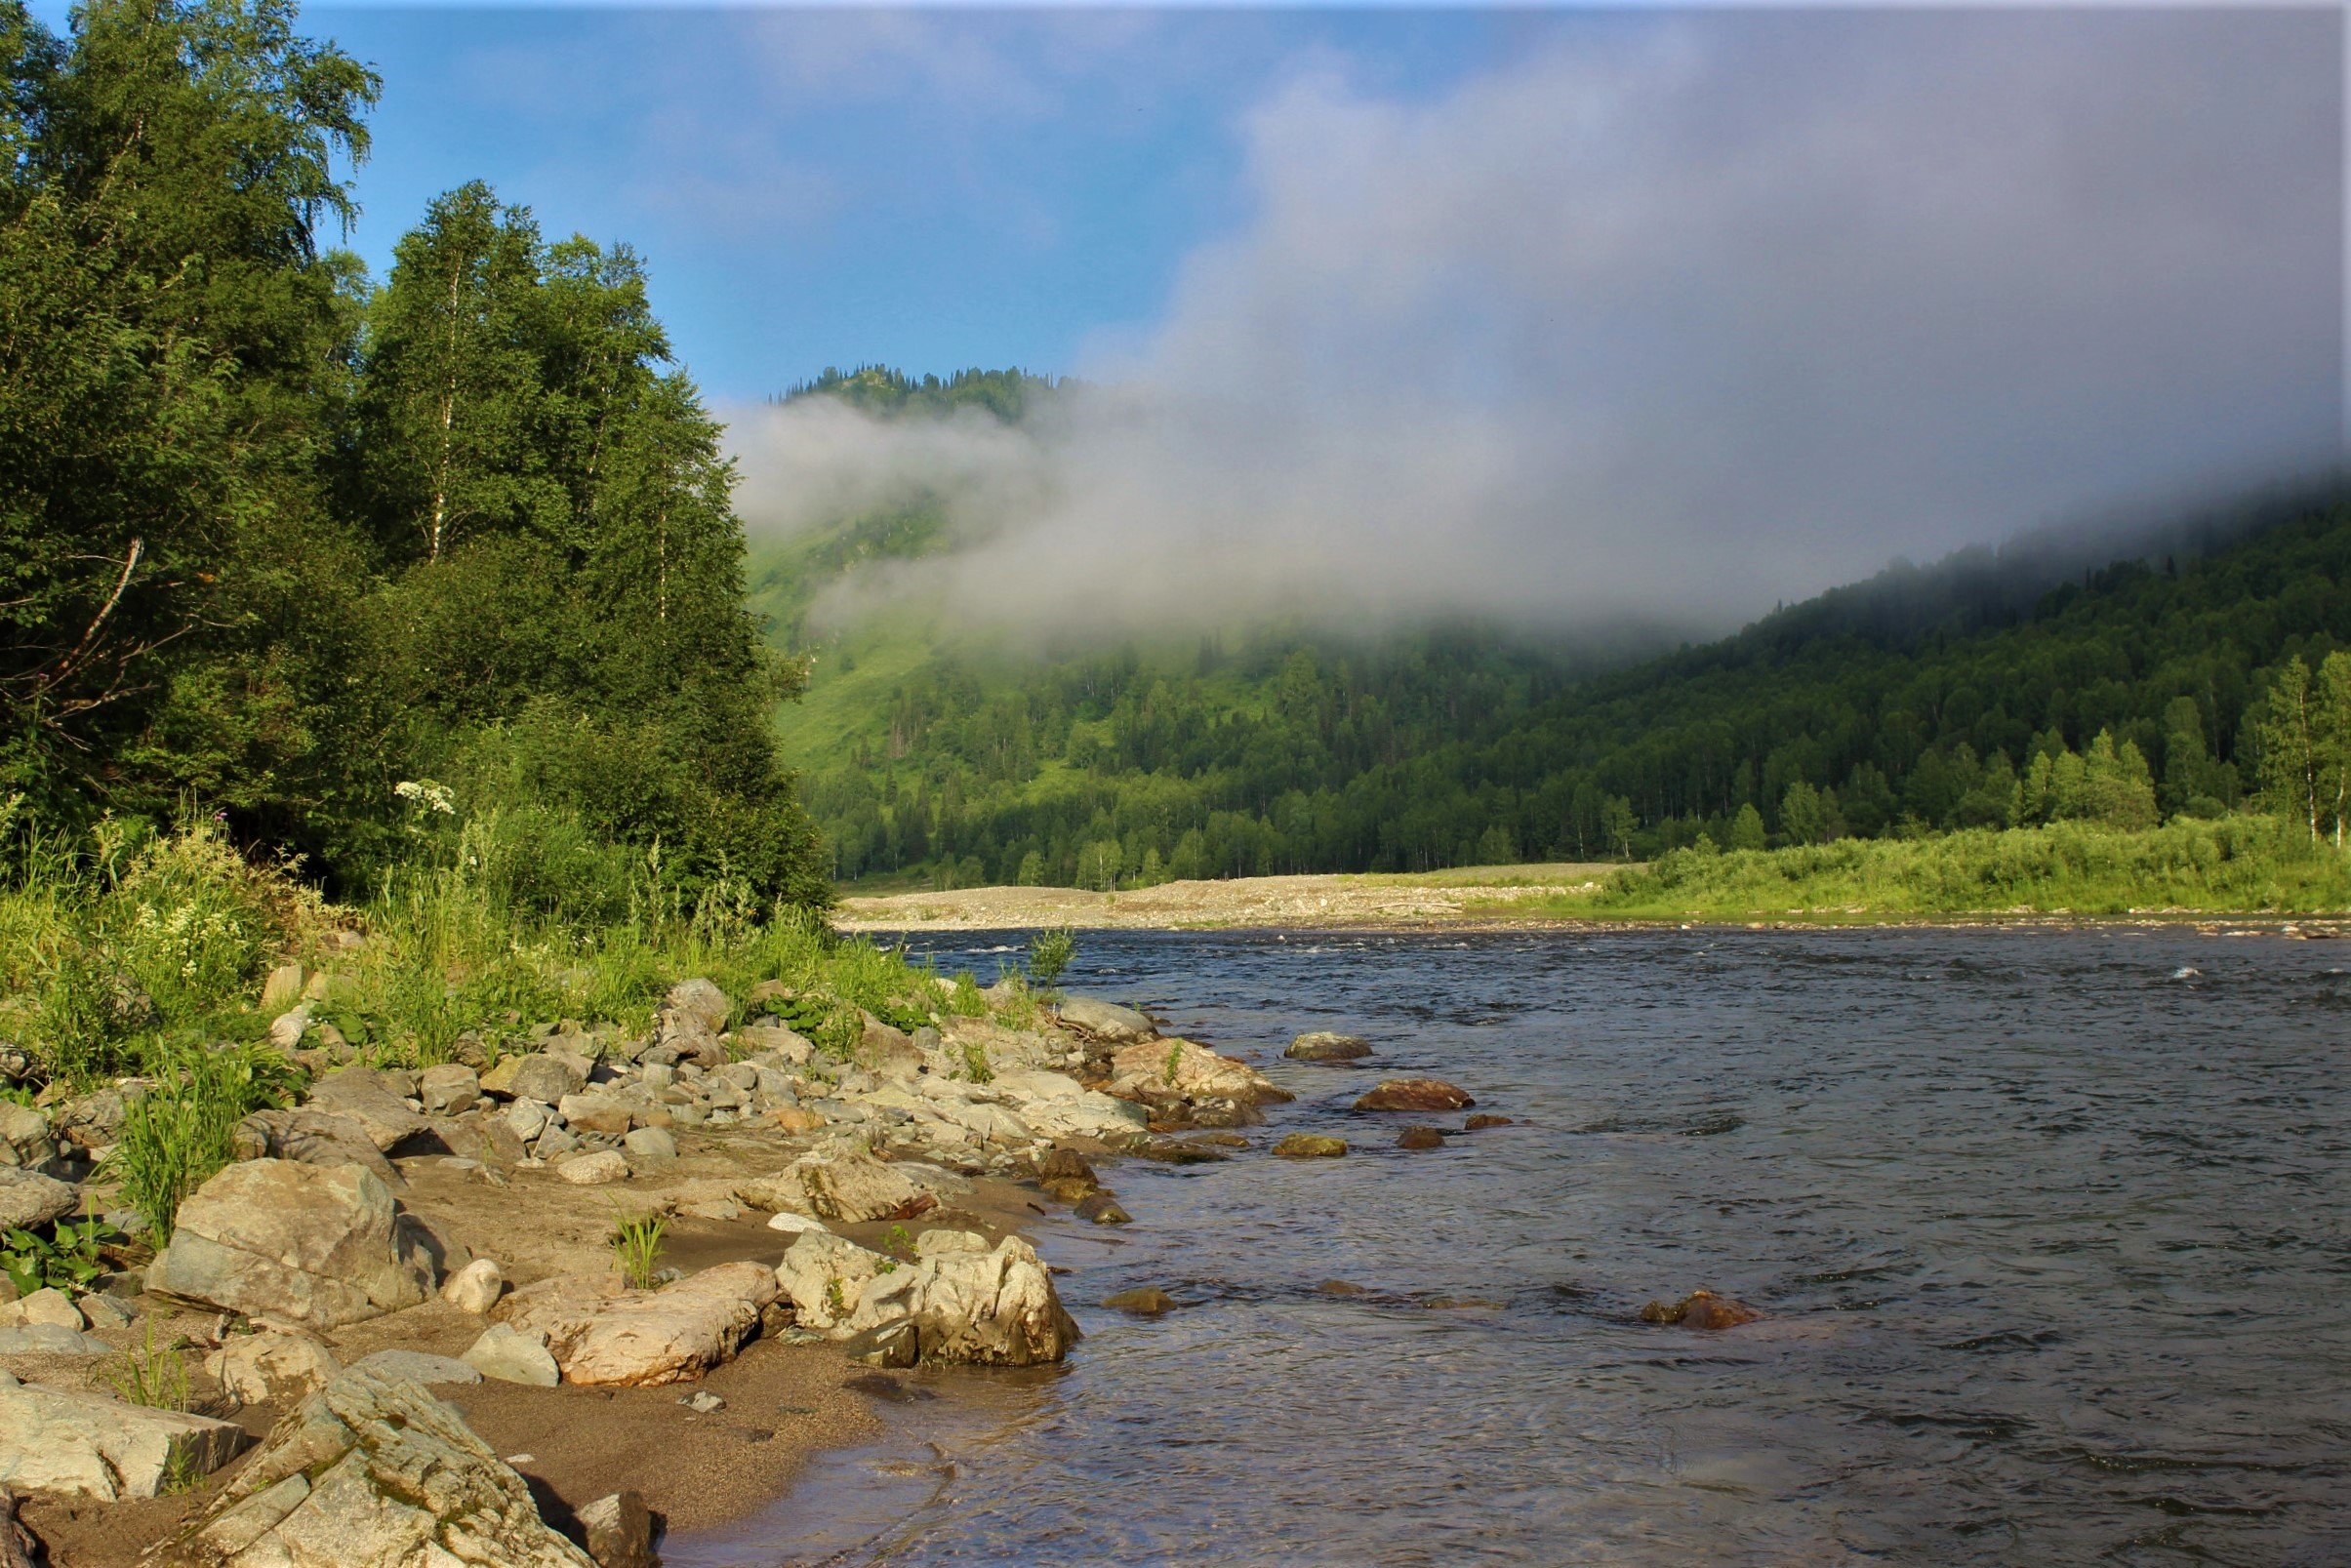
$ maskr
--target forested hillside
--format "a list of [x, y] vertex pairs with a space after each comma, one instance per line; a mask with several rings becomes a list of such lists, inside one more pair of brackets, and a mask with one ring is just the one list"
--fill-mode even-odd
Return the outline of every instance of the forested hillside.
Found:
[[2280, 663], [2303, 655], [2311, 667], [2351, 639], [2351, 512], [2332, 497], [2253, 502], [2146, 531], [2088, 571], [2047, 538], [1886, 573], [1774, 614], [1726, 640], [1601, 668], [1605, 651], [1480, 627], [1431, 628], [1362, 644], [1286, 629], [1017, 657], [941, 638], [919, 614], [893, 616], [809, 641], [797, 616], [817, 587], [871, 556], [946, 548], [938, 509], [856, 518], [763, 549], [754, 561], [754, 598], [815, 662], [807, 707], [786, 719], [787, 741], [843, 879], [950, 885], [1026, 881], [1104, 887], [1185, 877], [1648, 856], [1699, 839], [1740, 848], [2083, 818], [2128, 825], [2234, 808], [2256, 781], [2255, 727]]
[[767, 651], [744, 603], [742, 542], [715, 424], [648, 308], [643, 262], [628, 248], [542, 235], [528, 210], [472, 183], [433, 201], [381, 280], [330, 246], [353, 209], [348, 170], [365, 153], [377, 77], [339, 50], [303, 40], [283, 0], [92, 0], [57, 37], [15, 0], [0, 0], [0, 796], [17, 830], [69, 836], [96, 824], [216, 812], [248, 850], [296, 854], [338, 887], [364, 888], [399, 860], [454, 851], [452, 824], [500, 834], [521, 904], [609, 915], [652, 864], [670, 888], [728, 887], [763, 903], [824, 901], [830, 889], [766, 720], [798, 672]]

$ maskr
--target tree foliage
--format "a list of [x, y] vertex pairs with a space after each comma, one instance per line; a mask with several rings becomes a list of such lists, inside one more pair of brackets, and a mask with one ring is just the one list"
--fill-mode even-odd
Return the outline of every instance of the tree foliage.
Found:
[[544, 814], [617, 848], [662, 849], [674, 881], [727, 879], [774, 902], [827, 898], [815, 838], [773, 745], [769, 710], [797, 687], [797, 666], [766, 653], [745, 602], [741, 535], [717, 426], [671, 357], [631, 250], [543, 238], [530, 213], [473, 182], [434, 200], [378, 287], [320, 229], [353, 215], [346, 168], [364, 152], [377, 77], [338, 50], [298, 37], [286, 0], [89, 0], [59, 38], [13, 0], [0, 0], [0, 792], [22, 791], [50, 821], [172, 812], [183, 799], [225, 810], [238, 835], [308, 853], [331, 877], [365, 883], [416, 846], [400, 782], [441, 780], [472, 810]]

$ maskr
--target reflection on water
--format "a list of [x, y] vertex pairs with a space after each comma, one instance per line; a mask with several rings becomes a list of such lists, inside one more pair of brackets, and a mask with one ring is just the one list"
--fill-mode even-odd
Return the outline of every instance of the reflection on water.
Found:
[[[824, 1540], [790, 1533], [873, 1494], [872, 1455], [845, 1460], [771, 1515], [767, 1537], [693, 1562], [1094, 1563], [1817, 1562], [2351, 1563], [2351, 1357], [2342, 1294], [2351, 1277], [2344, 1037], [2351, 984], [2332, 945], [2158, 933], [1985, 932], [1554, 934], [1447, 938], [1093, 934], [1071, 984], [1153, 1003], [1181, 1031], [1256, 1059], [1300, 1099], [1258, 1135], [1328, 1130], [1356, 1144], [1345, 1161], [1121, 1166], [1110, 1178], [1139, 1223], [1117, 1234], [1058, 1228], [1040, 1238], [1089, 1337], [1061, 1377], [1002, 1394], [920, 1477]], [[1379, 1075], [1441, 1074], [1521, 1123], [1412, 1154], [1390, 1147], [1398, 1122], [1345, 1108]], [[1703, 1285], [1765, 1307], [1767, 1321], [1714, 1336], [1637, 1322], [1641, 1303]], [[1293, 1031], [1359, 1031], [1381, 1047], [1371, 1063], [1314, 1066], [1277, 1058]], [[1101, 1311], [1105, 1295], [1156, 1284], [1189, 1305], [1154, 1323]], [[1000, 938], [961, 935], [919, 945], [990, 974]], [[914, 1426], [886, 1462], [917, 1453]]]

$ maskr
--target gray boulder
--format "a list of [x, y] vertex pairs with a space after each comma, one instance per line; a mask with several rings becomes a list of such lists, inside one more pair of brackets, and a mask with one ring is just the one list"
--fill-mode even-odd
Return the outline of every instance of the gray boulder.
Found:
[[16, 1166], [0, 1166], [0, 1227], [28, 1228], [49, 1224], [72, 1213], [79, 1202], [77, 1190], [73, 1186]]
[[173, 1474], [210, 1474], [247, 1446], [248, 1436], [233, 1424], [186, 1414], [142, 1408], [115, 1399], [9, 1381], [0, 1385], [0, 1487], [79, 1495], [104, 1502], [155, 1497]]
[[438, 1276], [426, 1238], [403, 1219], [386, 1185], [356, 1166], [322, 1167], [266, 1159], [232, 1165], [212, 1178], [181, 1207], [173, 1241], [148, 1268], [148, 1288], [169, 1296], [308, 1326], [334, 1327], [421, 1304], [432, 1295]]
[[1096, 1039], [1119, 1046], [1157, 1039], [1159, 1033], [1148, 1017], [1136, 1009], [1087, 996], [1072, 995], [1064, 998], [1058, 1010], [1061, 1022]]
[[1317, 1062], [1349, 1061], [1363, 1059], [1373, 1054], [1368, 1042], [1357, 1036], [1327, 1031], [1312, 1031], [1297, 1035], [1282, 1054], [1288, 1059]]
[[421, 1073], [418, 1097], [424, 1105], [427, 1114], [439, 1116], [455, 1116], [472, 1108], [481, 1099], [478, 1075], [473, 1068], [456, 1064], [446, 1064], [426, 1068]]
[[560, 1370], [552, 1353], [547, 1348], [545, 1332], [525, 1333], [504, 1323], [491, 1325], [466, 1351], [462, 1359], [485, 1378], [526, 1386], [556, 1387], [560, 1380]]
[[356, 1119], [320, 1108], [260, 1110], [252, 1113], [239, 1122], [232, 1135], [232, 1146], [239, 1159], [272, 1158], [321, 1166], [355, 1164], [370, 1171], [394, 1190], [406, 1186], [365, 1124]]
[[202, 1516], [149, 1560], [210, 1568], [261, 1568], [264, 1565], [363, 1564], [393, 1568], [595, 1568], [592, 1559], [545, 1524], [524, 1480], [466, 1427], [458, 1412], [412, 1382], [370, 1368], [354, 1367], [313, 1394], [284, 1420]]
[[51, 1323], [32, 1323], [0, 1327], [0, 1355], [49, 1355], [71, 1356], [101, 1355], [111, 1353], [113, 1347], [103, 1341], [73, 1329]]
[[508, 1100], [531, 1100], [550, 1106], [585, 1087], [585, 1074], [570, 1061], [545, 1052], [506, 1057], [479, 1077], [479, 1088], [486, 1094]]
[[57, 1155], [57, 1146], [46, 1118], [38, 1111], [8, 1102], [0, 1101], [0, 1167], [22, 1167], [38, 1165]]
[[351, 1119], [362, 1126], [379, 1150], [388, 1153], [411, 1138], [427, 1130], [426, 1120], [375, 1072], [363, 1067], [348, 1067], [317, 1080], [309, 1094], [310, 1106]]

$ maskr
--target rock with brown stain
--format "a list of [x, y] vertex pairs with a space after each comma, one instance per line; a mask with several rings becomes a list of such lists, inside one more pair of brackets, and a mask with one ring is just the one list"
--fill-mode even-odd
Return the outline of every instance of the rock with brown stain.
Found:
[[1654, 1300], [1643, 1307], [1640, 1315], [1643, 1321], [1708, 1330], [1730, 1328], [1758, 1320], [1763, 1314], [1744, 1304], [1700, 1288], [1675, 1305]]
[[1354, 1108], [1359, 1111], [1438, 1111], [1459, 1109], [1475, 1105], [1474, 1098], [1456, 1086], [1432, 1078], [1386, 1079], [1357, 1101]]

